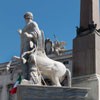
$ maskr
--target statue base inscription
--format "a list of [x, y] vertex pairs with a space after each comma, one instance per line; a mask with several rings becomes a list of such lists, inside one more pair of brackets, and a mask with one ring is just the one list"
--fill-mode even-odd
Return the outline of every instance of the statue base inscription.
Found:
[[73, 87], [73, 88], [64, 87], [60, 87], [46, 86], [41, 86], [25, 85], [19, 85], [18, 88], [17, 92], [18, 100], [86, 100], [87, 95], [88, 93], [88, 89], [80, 88]]

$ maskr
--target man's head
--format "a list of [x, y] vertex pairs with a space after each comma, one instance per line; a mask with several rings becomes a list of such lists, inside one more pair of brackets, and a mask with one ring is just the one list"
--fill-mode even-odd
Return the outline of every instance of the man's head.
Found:
[[33, 14], [30, 12], [26, 12], [24, 16], [25, 19], [33, 19]]

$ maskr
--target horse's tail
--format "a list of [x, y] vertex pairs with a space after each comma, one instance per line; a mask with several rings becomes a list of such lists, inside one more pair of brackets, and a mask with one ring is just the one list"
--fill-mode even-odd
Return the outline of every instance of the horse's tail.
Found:
[[71, 77], [71, 73], [69, 69], [66, 69], [66, 73], [68, 81], [68, 86], [71, 87], [72, 82]]
[[60, 82], [61, 82], [62, 86], [66, 86], [71, 87], [72, 82], [71, 79], [71, 73], [69, 69], [66, 69], [66, 71]]

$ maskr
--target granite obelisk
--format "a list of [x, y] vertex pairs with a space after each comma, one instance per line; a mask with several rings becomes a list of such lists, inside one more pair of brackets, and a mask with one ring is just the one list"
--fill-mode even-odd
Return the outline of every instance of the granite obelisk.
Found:
[[100, 26], [99, 17], [99, 0], [81, 0], [80, 20], [80, 24], [79, 29], [77, 26], [77, 36], [74, 38], [73, 43], [73, 78], [73, 86], [82, 87], [87, 87], [91, 89], [89, 93], [88, 100], [100, 100], [100, 67], [100, 34], [100, 29], [99, 24]]
[[99, 25], [100, 21], [99, 23], [99, 0], [81, 0], [80, 21], [80, 26], [78, 30], [76, 38], [73, 41], [73, 76], [88, 75], [88, 74], [99, 73], [100, 75], [100, 71], [98, 70], [100, 65], [99, 61], [98, 63], [98, 58], [100, 58], [99, 51], [100, 53], [100, 47], [99, 42], [100, 44], [100, 38], [98, 30], [100, 28]]
[[99, 8], [99, 0], [81, 0], [81, 4], [80, 17], [80, 27], [87, 28], [88, 28], [88, 25], [92, 23], [94, 20], [94, 23], [98, 24], [97, 25], [97, 29], [99, 29], [100, 27], [99, 28], [100, 24], [99, 15], [99, 10], [98, 12]]

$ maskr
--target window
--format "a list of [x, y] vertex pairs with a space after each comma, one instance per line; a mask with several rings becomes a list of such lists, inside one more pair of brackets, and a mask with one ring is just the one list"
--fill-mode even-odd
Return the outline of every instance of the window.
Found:
[[70, 63], [68, 62], [70, 61], [64, 61], [63, 64], [65, 64], [65, 65]]

